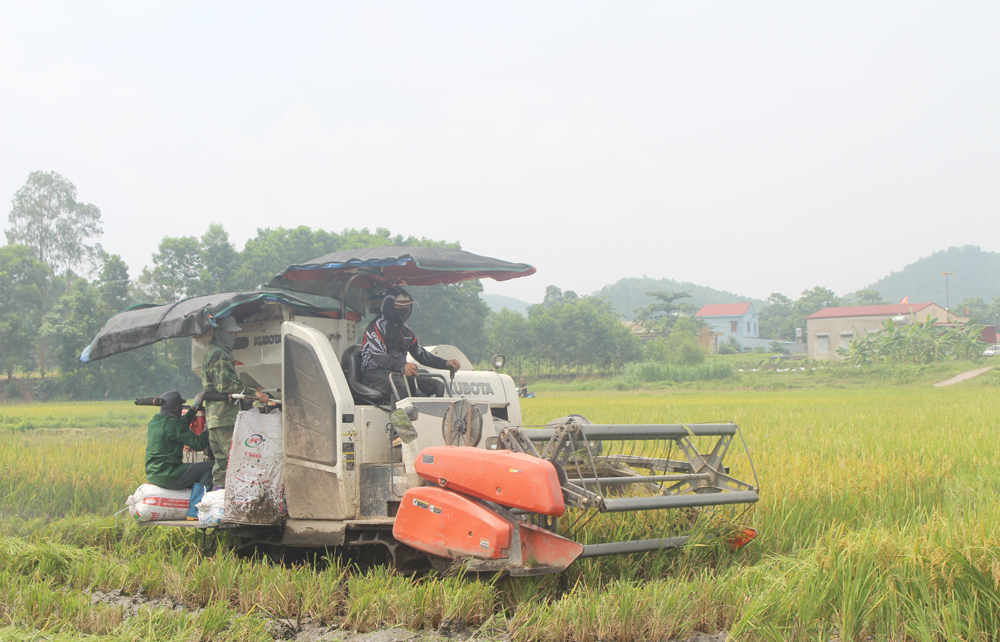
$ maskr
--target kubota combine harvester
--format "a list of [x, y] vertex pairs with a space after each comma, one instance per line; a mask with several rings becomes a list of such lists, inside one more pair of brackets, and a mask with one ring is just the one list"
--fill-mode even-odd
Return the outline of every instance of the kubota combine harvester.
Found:
[[[203, 341], [221, 316], [233, 315], [242, 328], [233, 351], [239, 373], [248, 386], [263, 386], [281, 413], [281, 469], [284, 505], [257, 511], [226, 504], [222, 526], [249, 543], [285, 547], [382, 546], [402, 572], [462, 563], [467, 570], [525, 575], [562, 571], [577, 558], [669, 549], [686, 544], [687, 536], [669, 530], [691, 522], [697, 508], [752, 504], [758, 500], [758, 486], [731, 475], [724, 459], [737, 441], [748, 471], [753, 469], [738, 427], [734, 423], [597, 425], [575, 415], [552, 420], [547, 426], [525, 426], [513, 378], [501, 372], [503, 358], [496, 356], [493, 370], [477, 371], [458, 347], [443, 345], [428, 348], [440, 357], [459, 360], [463, 367], [452, 377], [449, 371], [421, 370], [445, 381], [447, 397], [408, 397], [391, 408], [390, 399], [361, 382], [359, 322], [390, 285], [422, 286], [486, 278], [505, 280], [533, 274], [535, 268], [448, 249], [420, 247], [386, 247], [337, 252], [287, 269], [270, 281], [269, 288], [330, 297], [338, 306], [321, 307], [280, 291], [233, 293], [191, 298], [171, 305], [132, 308], [111, 319], [82, 355], [89, 362], [169, 338], [193, 336], [192, 369], [199, 374], [205, 349]], [[612, 529], [602, 529], [601, 543], [584, 545], [570, 539], [588, 519], [618, 514], [622, 532], [638, 532], [627, 523], [642, 522], [653, 538], [614, 542]], [[653, 517], [671, 509], [682, 509], [679, 519]], [[393, 446], [389, 426], [401, 437], [401, 445]], [[151, 522], [160, 525], [190, 526], [193, 522]]]

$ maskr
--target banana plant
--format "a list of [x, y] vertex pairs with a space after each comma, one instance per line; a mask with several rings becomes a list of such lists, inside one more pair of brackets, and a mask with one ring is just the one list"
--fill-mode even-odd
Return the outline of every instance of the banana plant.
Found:
[[984, 326], [973, 323], [958, 326], [939, 324], [938, 318], [929, 318], [924, 321], [906, 325], [898, 324], [891, 318], [883, 322], [883, 327], [875, 332], [861, 334], [855, 327], [854, 338], [846, 348], [837, 350], [849, 363], [874, 366], [883, 363], [934, 363], [950, 359], [959, 359], [977, 361], [982, 361], [982, 343], [978, 340]]

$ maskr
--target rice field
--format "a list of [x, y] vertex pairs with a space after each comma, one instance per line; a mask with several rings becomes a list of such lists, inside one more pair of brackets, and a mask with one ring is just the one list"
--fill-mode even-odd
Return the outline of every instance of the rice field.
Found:
[[[561, 575], [530, 579], [403, 578], [383, 568], [362, 574], [334, 557], [288, 567], [235, 557], [226, 538], [205, 542], [194, 532], [138, 528], [116, 513], [141, 480], [145, 422], [151, 410], [120, 403], [0, 406], [0, 586], [0, 639], [197, 640], [343, 639], [349, 631], [365, 632], [395, 626], [441, 635], [467, 629], [480, 638], [536, 642], [669, 640], [726, 630], [735, 640], [997, 640], [1000, 627], [1000, 450], [996, 377], [987, 377], [939, 390], [928, 386], [772, 391], [717, 391], [546, 393], [523, 403], [526, 424], [537, 424], [575, 412], [597, 423], [665, 423], [733, 420], [742, 426], [760, 477], [762, 501], [739, 521], [761, 532], [754, 544], [734, 553], [706, 536], [677, 552], [578, 561]], [[749, 478], [746, 462], [735, 456], [729, 461], [738, 477]], [[610, 535], [595, 527], [583, 535], [592, 542]], [[648, 526], [636, 517], [636, 531]]]

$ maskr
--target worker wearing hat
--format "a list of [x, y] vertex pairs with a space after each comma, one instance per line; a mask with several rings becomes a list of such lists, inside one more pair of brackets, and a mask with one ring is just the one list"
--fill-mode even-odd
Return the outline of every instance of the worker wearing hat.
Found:
[[159, 395], [153, 403], [160, 407], [160, 412], [149, 421], [147, 428], [147, 444], [145, 458], [145, 469], [147, 482], [168, 490], [178, 490], [191, 489], [190, 503], [187, 517], [190, 521], [198, 519], [196, 505], [212, 482], [213, 462], [183, 463], [184, 446], [196, 451], [204, 451], [209, 445], [208, 433], [196, 434], [189, 428], [202, 403], [202, 395], [198, 395], [187, 412], [183, 412], [184, 399], [178, 391], [172, 390]]
[[[236, 371], [232, 353], [240, 327], [232, 316], [217, 318], [217, 324], [203, 362], [202, 373], [203, 393], [244, 394], [254, 394], [253, 389], [245, 386]], [[225, 401], [205, 401], [206, 417], [209, 439], [215, 458], [213, 471], [214, 488], [224, 488], [229, 453], [236, 420], [241, 406], [231, 400]], [[267, 396], [258, 387], [256, 394], [259, 401], [266, 402]]]
[[416, 383], [414, 393], [419, 396], [445, 396], [444, 384], [434, 377], [418, 376], [417, 364], [407, 362], [406, 355], [410, 355], [419, 363], [431, 368], [456, 371], [461, 368], [457, 359], [445, 360], [429, 352], [421, 346], [410, 326], [406, 324], [415, 303], [410, 295], [399, 287], [391, 287], [386, 291], [380, 307], [380, 314], [367, 326], [362, 344], [362, 380], [365, 385], [380, 390], [396, 402], [396, 390], [400, 397], [409, 396], [409, 391], [404, 376], [411, 379], [411, 385]]

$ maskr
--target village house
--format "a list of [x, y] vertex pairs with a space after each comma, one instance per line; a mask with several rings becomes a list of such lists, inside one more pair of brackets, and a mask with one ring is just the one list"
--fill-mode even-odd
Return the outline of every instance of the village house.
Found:
[[808, 358], [815, 360], [829, 360], [840, 361], [844, 358], [836, 351], [840, 348], [847, 348], [856, 335], [862, 335], [882, 329], [884, 322], [891, 318], [896, 318], [903, 323], [924, 322], [928, 319], [937, 319], [942, 323], [960, 321], [964, 320], [950, 314], [942, 307], [933, 303], [903, 303], [897, 304], [866, 306], [834, 307], [823, 309], [807, 317], [807, 330]]
[[748, 302], [729, 304], [706, 304], [694, 315], [707, 323], [710, 329], [711, 345], [703, 345], [713, 354], [717, 353], [719, 348], [729, 343], [730, 338], [734, 339], [742, 351], [751, 350], [759, 347], [768, 348], [770, 341], [759, 337], [758, 328], [759, 318], [752, 304]]

